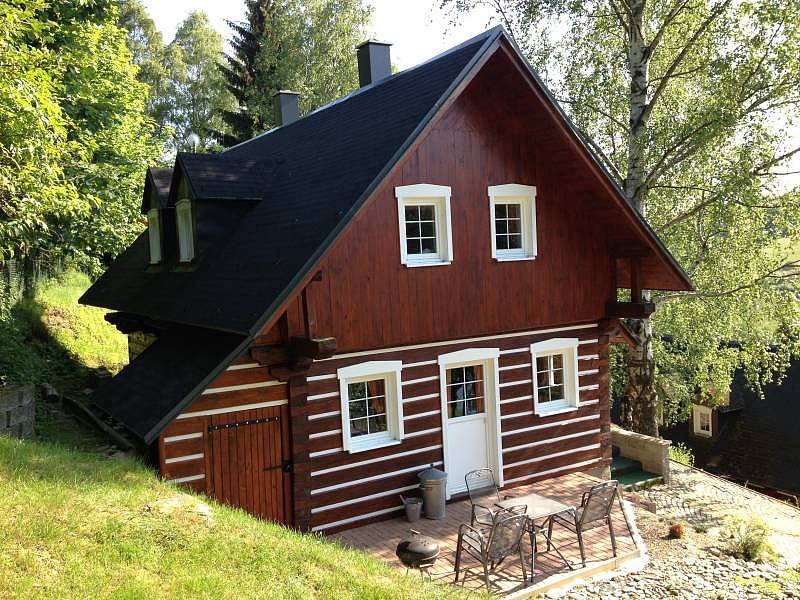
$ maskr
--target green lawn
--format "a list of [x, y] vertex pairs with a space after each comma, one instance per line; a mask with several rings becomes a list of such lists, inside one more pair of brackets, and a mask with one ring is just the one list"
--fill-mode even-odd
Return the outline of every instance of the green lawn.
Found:
[[314, 535], [301, 535], [198, 496], [185, 493], [161, 481], [149, 470], [135, 461], [108, 459], [49, 443], [0, 440], [0, 598], [291, 598], [457, 598], [466, 595], [461, 589], [422, 581], [418, 575], [395, 570], [362, 553], [344, 548]]

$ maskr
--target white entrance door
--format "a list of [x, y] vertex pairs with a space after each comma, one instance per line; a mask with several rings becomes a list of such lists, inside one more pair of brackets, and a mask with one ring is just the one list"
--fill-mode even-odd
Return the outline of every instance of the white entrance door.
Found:
[[446, 428], [446, 460], [445, 469], [448, 473], [447, 496], [466, 491], [465, 476], [469, 471], [486, 467], [497, 468], [495, 456], [496, 445], [494, 420], [495, 392], [490, 371], [491, 361], [471, 364], [463, 364], [443, 365], [443, 423]]

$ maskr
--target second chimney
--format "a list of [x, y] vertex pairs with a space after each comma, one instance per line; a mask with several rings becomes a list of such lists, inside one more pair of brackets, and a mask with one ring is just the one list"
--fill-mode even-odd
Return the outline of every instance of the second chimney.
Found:
[[374, 83], [391, 75], [390, 44], [373, 40], [368, 40], [357, 46], [357, 56], [359, 76], [359, 82], [361, 87]]
[[282, 126], [287, 125], [299, 119], [299, 99], [300, 93], [287, 90], [281, 90], [273, 95], [275, 106], [275, 111], [278, 122], [278, 126]]

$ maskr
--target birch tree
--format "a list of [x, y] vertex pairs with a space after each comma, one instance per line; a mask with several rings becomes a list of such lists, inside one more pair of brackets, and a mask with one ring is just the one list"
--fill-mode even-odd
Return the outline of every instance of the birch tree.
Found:
[[490, 5], [578, 125], [587, 142], [615, 176], [631, 203], [652, 225], [698, 286], [692, 293], [646, 292], [658, 308], [652, 319], [631, 322], [639, 342], [628, 357], [621, 411], [623, 426], [657, 436], [659, 423], [686, 416], [691, 402], [715, 405], [724, 399], [735, 369], [742, 368], [754, 387], [779, 377], [798, 350], [798, 262], [800, 203], [796, 174], [800, 148], [797, 118], [800, 105], [800, 2], [796, 0], [589, 0], [443, 0], [442, 6], [463, 14], [478, 5]]

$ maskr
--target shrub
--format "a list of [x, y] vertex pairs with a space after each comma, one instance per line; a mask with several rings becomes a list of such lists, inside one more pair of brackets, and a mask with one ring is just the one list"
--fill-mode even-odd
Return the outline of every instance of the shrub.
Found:
[[687, 446], [680, 442], [672, 444], [669, 448], [669, 458], [679, 463], [689, 466], [694, 466], [694, 458], [692, 450]]
[[751, 561], [755, 560], [769, 553], [771, 549], [768, 540], [770, 533], [769, 527], [764, 520], [754, 514], [746, 518], [738, 517], [731, 517], [722, 531], [723, 539], [727, 540], [727, 551], [731, 555]]

